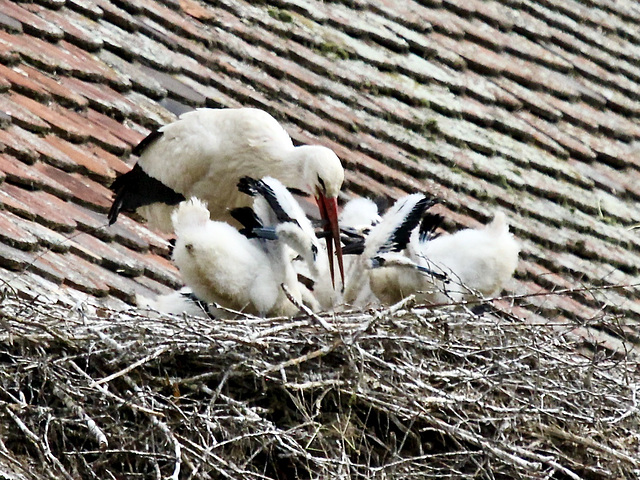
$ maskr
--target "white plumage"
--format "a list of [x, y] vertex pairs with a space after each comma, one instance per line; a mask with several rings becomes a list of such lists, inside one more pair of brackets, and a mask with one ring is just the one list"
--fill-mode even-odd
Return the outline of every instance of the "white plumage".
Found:
[[385, 267], [371, 271], [371, 289], [380, 300], [386, 303], [393, 303], [411, 294], [417, 294], [417, 300], [438, 303], [456, 302], [476, 295], [489, 296], [499, 293], [512, 276], [517, 266], [519, 246], [509, 229], [506, 217], [503, 212], [497, 212], [492, 222], [482, 228], [462, 230], [450, 235], [444, 235], [421, 242], [415, 232], [406, 253], [409, 260], [440, 274], [447, 275], [447, 282], [411, 268], [395, 267]]
[[448, 298], [458, 301], [478, 293], [484, 296], [493, 296], [500, 292], [516, 270], [520, 248], [510, 231], [506, 216], [503, 212], [497, 212], [491, 222], [482, 228], [461, 230], [450, 235], [443, 235], [422, 244], [419, 252], [425, 265], [448, 276], [449, 283], [441, 286], [442, 290], [435, 294], [433, 300], [439, 302], [445, 302]]
[[204, 203], [194, 198], [179, 205], [172, 217], [177, 238], [173, 258], [181, 273], [185, 282], [199, 299], [208, 303], [215, 303], [231, 309], [264, 316], [293, 315], [299, 310], [287, 299], [280, 285], [285, 284], [297, 300], [301, 301], [296, 275], [276, 253], [270, 254], [261, 247], [260, 242], [248, 239], [229, 224], [210, 220], [208, 211]]
[[227, 109], [212, 109], [204, 108], [182, 114], [178, 120], [162, 127], [148, 136], [133, 151], [140, 156], [138, 162], [131, 171], [117, 178], [111, 187], [116, 194], [109, 216], [110, 223], [115, 222], [120, 211], [138, 210], [153, 227], [171, 232], [171, 213], [177, 203], [187, 198], [196, 197], [207, 203], [211, 219], [232, 222], [229, 209], [250, 205], [250, 200], [236, 189], [237, 181], [244, 176], [259, 178], [269, 175], [276, 178], [288, 187], [296, 188], [314, 196], [334, 243], [329, 249], [331, 269], [333, 273], [332, 252], [335, 245], [341, 274], [343, 270], [337, 218], [337, 197], [344, 179], [344, 172], [340, 161], [333, 151], [323, 146], [294, 146], [288, 134], [276, 120], [265, 111], [251, 108]]
[[206, 305], [194, 298], [190, 289], [185, 287], [180, 290], [150, 298], [140, 295], [136, 295], [136, 303], [138, 307], [151, 309], [161, 313], [180, 315], [184, 314], [195, 317], [208, 318], [215, 316], [217, 312], [212, 306]]
[[350, 230], [358, 234], [365, 234], [369, 232], [371, 228], [379, 223], [381, 219], [376, 203], [367, 198], [357, 197], [348, 201], [344, 206], [339, 216], [339, 223], [342, 229]]

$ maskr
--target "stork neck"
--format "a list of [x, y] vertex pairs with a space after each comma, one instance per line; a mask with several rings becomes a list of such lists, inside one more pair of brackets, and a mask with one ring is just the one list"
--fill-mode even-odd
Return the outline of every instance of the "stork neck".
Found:
[[282, 155], [282, 171], [280, 174], [280, 180], [288, 187], [292, 187], [310, 193], [310, 185], [308, 185], [308, 180], [305, 175], [306, 165], [308, 158], [305, 146], [300, 146], [296, 147], [293, 147]]

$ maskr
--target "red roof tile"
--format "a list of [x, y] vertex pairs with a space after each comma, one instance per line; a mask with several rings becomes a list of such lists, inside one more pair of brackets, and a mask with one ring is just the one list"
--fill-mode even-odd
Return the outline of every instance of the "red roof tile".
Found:
[[[67, 210], [64, 202], [57, 197], [41, 190], [29, 191], [4, 183], [2, 186], [2, 190], [18, 201], [27, 206], [27, 212], [29, 216], [33, 215], [39, 223], [58, 231], [69, 232], [73, 231], [77, 224], [71, 219], [67, 217]], [[14, 212], [19, 214], [21, 212]]]
[[38, 115], [33, 113], [30, 107], [36, 101], [18, 94], [0, 95], [0, 110], [11, 117], [13, 123], [23, 128], [36, 132], [46, 133], [50, 128], [49, 124], [41, 119]]
[[[44, 139], [50, 147], [51, 152], [55, 152], [45, 160], [52, 165], [65, 171], [75, 171], [80, 170], [90, 176], [101, 180], [105, 182], [112, 180], [114, 176], [113, 170], [109, 166], [106, 161], [91, 153], [87, 147], [77, 146], [54, 135], [48, 135]], [[122, 166], [120, 171], [125, 171], [129, 169], [123, 161], [119, 161]]]
[[27, 75], [30, 80], [39, 85], [60, 104], [69, 108], [85, 109], [88, 105], [88, 101], [84, 97], [77, 93], [64, 87], [57, 79], [30, 66], [21, 64], [20, 71]]
[[112, 193], [109, 189], [82, 175], [74, 173], [68, 173], [53, 166], [46, 164], [40, 163], [35, 166], [35, 170], [39, 171], [45, 176], [60, 185], [63, 185], [70, 193], [70, 197], [75, 202], [98, 211], [107, 212], [111, 204]]
[[27, 4], [26, 8], [62, 31], [66, 40], [82, 48], [92, 51], [102, 48], [103, 44], [99, 36], [95, 34], [95, 23], [91, 20], [64, 7], [59, 10], [52, 10], [41, 5]]
[[52, 40], [57, 40], [62, 38], [64, 34], [63, 30], [36, 15], [14, 2], [6, 0], [0, 0], [0, 7], [5, 15], [9, 16], [20, 22], [24, 31], [33, 35], [46, 38]]
[[[485, 221], [499, 208], [506, 209], [524, 249], [516, 291], [561, 288], [606, 277], [612, 282], [634, 281], [640, 242], [629, 228], [640, 222], [636, 204], [640, 196], [640, 86], [640, 37], [635, 28], [640, 15], [632, 2], [537, 0], [502, 2], [494, 0], [369, 1], [333, 3], [289, 1], [274, 3], [129, 0], [119, 2], [74, 0], [19, 3], [0, 0], [0, 113], [0, 192], [0, 279], [10, 277], [31, 293], [62, 285], [52, 296], [80, 290], [115, 305], [181, 285], [179, 275], [168, 259], [167, 239], [126, 216], [108, 228], [105, 213], [112, 197], [106, 186], [135, 161], [128, 153], [150, 130], [174, 120], [176, 112], [196, 106], [259, 106], [281, 119], [296, 141], [321, 143], [335, 149], [347, 168], [345, 186], [353, 193], [396, 197], [423, 188], [443, 198], [448, 230]], [[595, 299], [556, 297], [530, 299], [526, 312], [533, 317], [591, 318], [597, 311]], [[619, 313], [637, 317], [640, 313], [624, 300], [637, 294], [622, 292], [615, 299]], [[14, 274], [28, 266], [35, 272]]]
[[20, 68], [12, 69], [0, 64], [0, 75], [16, 92], [23, 92], [27, 95], [31, 96], [41, 101], [46, 101], [50, 99], [50, 94], [44, 89], [42, 85], [30, 79], [28, 74]]
[[38, 239], [19, 225], [14, 219], [18, 219], [20, 218], [6, 211], [0, 211], [0, 240], [9, 246], [23, 250], [34, 250], [38, 245]]
[[33, 167], [29, 168], [26, 164], [6, 154], [0, 154], [0, 169], [4, 174], [8, 182], [21, 185], [31, 189], [43, 189], [53, 193], [60, 198], [69, 199], [72, 195], [72, 191], [67, 188], [45, 173], [41, 172], [41, 167], [46, 165], [39, 163]]

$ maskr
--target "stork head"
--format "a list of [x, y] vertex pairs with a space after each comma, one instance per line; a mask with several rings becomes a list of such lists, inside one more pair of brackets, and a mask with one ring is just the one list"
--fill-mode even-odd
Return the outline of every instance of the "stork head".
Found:
[[332, 283], [334, 283], [334, 277], [333, 252], [335, 247], [342, 283], [344, 286], [344, 271], [340, 238], [340, 232], [338, 224], [337, 198], [344, 179], [344, 170], [338, 157], [331, 149], [322, 146], [313, 145], [296, 147], [300, 156], [301, 176], [302, 189], [313, 195], [317, 203], [327, 236], [326, 240]]

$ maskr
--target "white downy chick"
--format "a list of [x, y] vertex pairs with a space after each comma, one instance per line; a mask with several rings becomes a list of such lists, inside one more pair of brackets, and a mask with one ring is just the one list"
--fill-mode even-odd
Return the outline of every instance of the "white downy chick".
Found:
[[299, 310], [286, 297], [280, 285], [288, 283], [287, 271], [274, 264], [274, 257], [270, 256], [255, 242], [247, 238], [227, 223], [209, 220], [209, 212], [205, 204], [195, 197], [180, 204], [171, 216], [177, 238], [173, 258], [181, 273], [185, 282], [199, 299], [208, 303], [215, 303], [227, 308], [263, 316], [293, 315]]
[[[459, 301], [476, 295], [489, 296], [499, 294], [516, 270], [520, 248], [518, 243], [510, 232], [506, 216], [503, 212], [497, 212], [491, 222], [482, 228], [465, 229], [449, 235], [444, 235], [420, 244], [418, 251], [423, 265], [435, 271], [447, 275], [449, 283], [436, 282], [437, 291], [429, 296], [428, 300], [439, 303], [450, 301]], [[425, 283], [420, 289], [430, 286]], [[425, 280], [430, 278], [425, 276]]]

